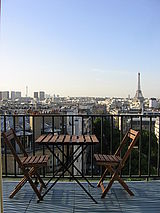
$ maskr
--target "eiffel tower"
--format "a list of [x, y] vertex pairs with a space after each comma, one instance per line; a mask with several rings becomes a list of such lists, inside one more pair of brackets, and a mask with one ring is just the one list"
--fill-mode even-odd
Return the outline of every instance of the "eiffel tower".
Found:
[[144, 98], [142, 94], [142, 92], [140, 88], [140, 73], [138, 73], [138, 89], [137, 90], [134, 98], [137, 100], [140, 100], [138, 101], [143, 102]]

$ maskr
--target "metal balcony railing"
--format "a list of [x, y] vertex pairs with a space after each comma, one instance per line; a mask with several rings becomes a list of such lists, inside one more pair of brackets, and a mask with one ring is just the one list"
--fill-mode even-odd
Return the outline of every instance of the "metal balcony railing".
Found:
[[[44, 114], [33, 115], [27, 114], [23, 115], [1, 115], [1, 130], [5, 131], [11, 128], [15, 129], [27, 152], [33, 155], [40, 153], [44, 154], [49, 151], [44, 147], [38, 147], [35, 145], [35, 141], [40, 134], [44, 133], [65, 134], [95, 134], [99, 140], [100, 143], [94, 147], [89, 148], [83, 155], [79, 163], [79, 168], [85, 176], [92, 178], [97, 178], [102, 173], [102, 168], [97, 166], [96, 165], [93, 157], [94, 153], [104, 153], [109, 154], [114, 153], [125, 133], [130, 128], [132, 128], [140, 131], [140, 138], [128, 161], [123, 170], [121, 175], [130, 178], [153, 178], [160, 177], [160, 148], [159, 143], [160, 133], [159, 129], [160, 125], [160, 119], [159, 115], [116, 115], [78, 115]], [[2, 149], [3, 177], [18, 177], [22, 175], [16, 163], [12, 157], [2, 138]], [[40, 171], [44, 177], [49, 177], [53, 175], [60, 165], [53, 156], [50, 156], [49, 167], [48, 165], [47, 171]], [[53, 150], [59, 155], [58, 150]], [[73, 166], [71, 172], [75, 172]], [[65, 161], [64, 156], [62, 161]], [[64, 177], [68, 175], [67, 172]], [[16, 152], [19, 152], [18, 148]]]

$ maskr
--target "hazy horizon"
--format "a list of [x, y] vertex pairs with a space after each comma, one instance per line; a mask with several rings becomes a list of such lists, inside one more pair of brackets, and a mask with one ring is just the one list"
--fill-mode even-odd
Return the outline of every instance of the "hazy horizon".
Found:
[[26, 86], [28, 86], [28, 92], [29, 96], [33, 96], [33, 92], [42, 90], [49, 94], [59, 94], [60, 96], [120, 97], [135, 96], [137, 88], [137, 73], [141, 72], [141, 89], [144, 97], [159, 97], [160, 86], [159, 82], [160, 76], [160, 62], [159, 58], [160, 42], [160, 1], [154, 0], [94, 0], [33, 0], [24, 1], [20, 0], [8, 1], [1, 0], [1, 25], [0, 62], [1, 76], [0, 91], [8, 90], [21, 91], [24, 97]]

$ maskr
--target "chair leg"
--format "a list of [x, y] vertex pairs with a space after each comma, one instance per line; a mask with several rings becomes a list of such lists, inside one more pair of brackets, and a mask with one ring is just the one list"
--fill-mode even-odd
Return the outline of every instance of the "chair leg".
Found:
[[40, 201], [42, 198], [42, 197], [39, 191], [36, 186], [33, 182], [30, 176], [28, 174], [25, 176], [29, 176], [27, 178], [32, 188], [36, 194]]
[[101, 198], [104, 198], [110, 189], [112, 185], [115, 180], [116, 176], [116, 174], [113, 174], [111, 179], [107, 186], [102, 193]]
[[128, 193], [132, 196], [134, 196], [134, 194], [129, 188], [127, 184], [118, 176], [117, 175], [117, 179], [119, 182]]
[[9, 198], [13, 198], [18, 191], [24, 186], [27, 181], [27, 179], [25, 176], [17, 185], [14, 190], [13, 190], [9, 196]]
[[119, 182], [128, 193], [132, 196], [134, 196], [134, 193], [129, 189], [128, 185], [124, 182], [122, 178], [120, 178], [119, 174], [118, 176], [118, 172], [120, 169], [121, 168], [117, 169], [116, 174], [115, 172], [113, 168], [111, 166], [109, 169], [111, 173], [115, 173], [116, 175], [116, 178], [115, 179], [119, 181]]
[[[36, 178], [36, 180], [35, 180], [35, 185], [38, 185], [38, 180], [39, 180], [40, 183], [40, 182], [43, 188], [46, 188], [46, 186], [43, 180], [42, 179], [37, 171], [39, 169], [38, 167], [35, 168], [35, 167], [33, 167], [30, 169], [30, 172], [32, 170], [32, 174], [31, 173], [29, 173], [31, 177], [34, 174]], [[37, 180], [37, 179], [39, 179]]]
[[43, 188], [46, 188], [46, 185], [42, 179], [37, 171], [35, 169], [35, 174], [37, 177]]
[[[13, 190], [9, 196], [9, 198], [13, 198], [20, 189], [24, 186], [27, 181], [28, 180], [26, 176], [24, 176], [21, 180], [16, 186], [14, 190]], [[31, 168], [29, 172], [29, 174], [31, 177], [34, 172], [34, 168]]]
[[33, 174], [37, 174], [36, 175], [40, 181], [43, 186], [43, 183], [45, 187], [45, 185], [43, 181], [40, 177], [38, 173], [37, 172], [34, 167], [32, 167], [29, 172], [24, 171], [24, 175], [25, 173], [24, 177], [18, 184], [15, 188], [13, 192], [10, 194], [9, 198], [13, 198], [18, 191], [24, 186], [27, 181], [29, 181], [30, 184], [32, 188], [36, 194], [39, 199], [41, 200], [42, 198], [40, 191], [38, 190], [36, 186], [33, 182], [31, 177]]
[[106, 174], [108, 170], [108, 168], [106, 168], [99, 181], [97, 185], [98, 188], [99, 186], [100, 188], [101, 184], [106, 176]]

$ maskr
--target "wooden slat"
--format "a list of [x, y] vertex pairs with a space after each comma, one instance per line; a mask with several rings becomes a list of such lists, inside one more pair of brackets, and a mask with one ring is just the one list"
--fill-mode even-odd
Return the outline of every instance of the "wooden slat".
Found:
[[129, 132], [134, 135], [137, 135], [138, 131], [136, 131], [132, 129], [130, 129]]
[[20, 159], [22, 160], [21, 161], [22, 163], [26, 161], [25, 160], [29, 157], [24, 157]]
[[95, 160], [100, 162], [103, 161], [104, 162], [106, 160], [103, 156], [102, 154], [96, 154], [93, 156], [97, 159]]
[[[49, 156], [47, 155], [41, 155], [43, 156], [39, 156], [39, 158], [37, 164], [43, 164], [47, 163]], [[37, 155], [37, 157], [38, 157], [38, 156]]]
[[45, 158], [45, 155], [41, 156], [40, 155], [39, 162], [40, 164], [44, 162]]
[[96, 161], [100, 161], [101, 159], [98, 154], [95, 154], [94, 156], [96, 160]]
[[92, 142], [95, 143], [99, 143], [99, 142], [96, 136], [95, 135], [91, 135]]
[[58, 143], [62, 143], [64, 138], [64, 135], [59, 135], [59, 136], [56, 141]]
[[99, 154], [95, 154], [94, 156], [96, 160], [96, 161], [103, 162], [105, 162], [118, 163], [122, 160], [121, 159], [119, 156], [109, 155]]
[[10, 142], [13, 138], [14, 140], [14, 134], [13, 133], [8, 136], [7, 137], [7, 138]]
[[99, 157], [100, 161], [104, 161], [105, 160], [102, 154], [99, 154]]
[[46, 135], [48, 136], [44, 138], [43, 141], [45, 143], [50, 142], [48, 141], [52, 138], [53, 134], [48, 134], [50, 135]]
[[64, 141], [64, 143], [69, 143], [70, 142], [70, 138], [71, 136], [70, 135], [66, 135]]
[[110, 155], [111, 159], [111, 161], [115, 162], [119, 162], [119, 161], [118, 157], [114, 156], [115, 155]]
[[112, 155], [108, 155], [110, 163], [111, 162], [119, 162], [118, 158], [116, 156]]
[[98, 159], [98, 154], [94, 154], [94, 157], [97, 162], [99, 158]]
[[35, 161], [36, 157], [37, 156], [32, 156], [29, 161], [28, 164], [31, 164]]
[[36, 157], [33, 162], [34, 164], [38, 164], [39, 162], [40, 156], [36, 156]]
[[131, 129], [130, 129], [128, 134], [128, 138], [129, 137], [134, 140], [137, 135], [139, 132], [135, 130]]
[[35, 142], [37, 143], [41, 143], [47, 135], [45, 134], [42, 135], [38, 138], [37, 139]]
[[41, 156], [35, 156], [23, 157], [21, 160], [23, 164], [23, 165], [28, 166], [37, 166], [42, 164], [46, 164], [48, 160], [49, 156], [47, 155], [43, 155]]
[[80, 143], [83, 143], [84, 141], [84, 136], [82, 135], [80, 135], [78, 139]]
[[50, 156], [46, 155], [45, 154], [44, 163], [47, 163], [49, 158], [49, 157]]
[[89, 135], [84, 135], [85, 139], [85, 142], [89, 143], [87, 142], [92, 142], [92, 141]]
[[128, 133], [128, 137], [134, 140], [135, 139], [135, 135], [134, 135], [130, 133]]
[[101, 161], [108, 162], [112, 161], [112, 158], [108, 155], [103, 155], [103, 160]]
[[[117, 160], [113, 157], [111, 156], [113, 155], [107, 155], [107, 162], [117, 162]], [[105, 156], [104, 155], [104, 157], [105, 157]]]
[[77, 136], [76, 135], [72, 135], [71, 138], [71, 140], [73, 143], [77, 143]]
[[27, 164], [30, 160], [32, 157], [33, 156], [28, 156], [30, 157], [27, 157], [23, 160], [23, 164]]
[[41, 163], [44, 164], [42, 163], [47, 163], [49, 156], [48, 155], [45, 155], [41, 156], [41, 158], [39, 160], [40, 165]]
[[50, 140], [49, 142], [51, 143], [55, 143], [58, 137], [58, 135], [54, 135]]
[[36, 141], [36, 143], [63, 143], [63, 142], [66, 143], [70, 142], [75, 143], [83, 143], [85, 142], [90, 143], [92, 142], [97, 143], [99, 142], [95, 135], [82, 135], [78, 136], [74, 135], [70, 136], [72, 135], [58, 135], [60, 136], [51, 134], [48, 135], [44, 134], [40, 136]]

